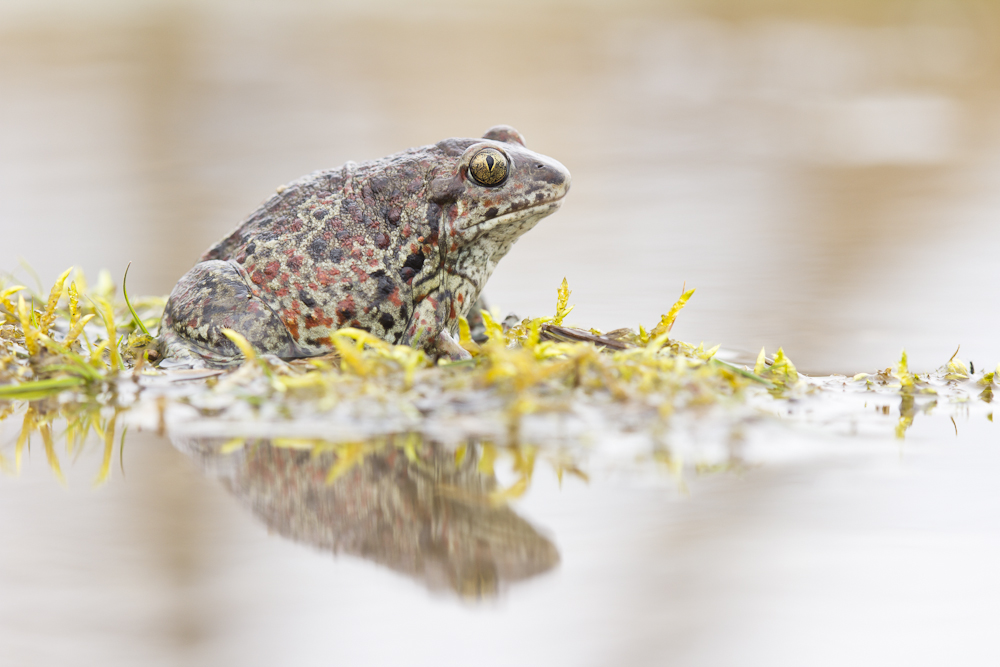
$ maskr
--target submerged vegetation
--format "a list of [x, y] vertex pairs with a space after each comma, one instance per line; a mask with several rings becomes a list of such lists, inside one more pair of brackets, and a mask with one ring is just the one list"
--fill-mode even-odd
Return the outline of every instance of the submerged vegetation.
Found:
[[[56, 441], [65, 441], [66, 454], [72, 456], [91, 433], [104, 445], [104, 457], [94, 482], [107, 480], [117, 436], [129, 425], [165, 430], [174, 438], [214, 438], [221, 453], [232, 453], [265, 441], [274, 447], [336, 453], [327, 478], [331, 483], [373, 453], [395, 448], [414, 460], [422, 442], [444, 443], [459, 461], [474, 446], [479, 466], [492, 471], [493, 461], [505, 456], [517, 477], [513, 484], [490, 497], [501, 500], [520, 495], [528, 486], [536, 459], [549, 461], [557, 473], [584, 476], [580, 461], [594, 442], [642, 440], [646, 459], [661, 461], [677, 472], [689, 456], [700, 469], [715, 469], [732, 459], [751, 423], [779, 418], [824, 424], [856, 422], [859, 401], [889, 415], [891, 400], [899, 401], [895, 434], [902, 439], [919, 413], [929, 414], [940, 404], [992, 403], [997, 372], [977, 373], [955, 356], [933, 374], [911, 373], [905, 351], [897, 365], [872, 374], [813, 378], [802, 375], [780, 348], [770, 360], [762, 350], [752, 370], [718, 359], [718, 347], [695, 346], [669, 337], [675, 320], [695, 292], [687, 289], [653, 327], [605, 332], [568, 326], [570, 292], [565, 280], [558, 290], [555, 315], [504, 325], [496, 315], [484, 311], [485, 335], [474, 341], [467, 322], [461, 322], [459, 342], [473, 357], [466, 361], [433, 363], [421, 350], [387, 343], [360, 329], [340, 329], [332, 337], [335, 354], [289, 362], [257, 354], [237, 332], [227, 333], [244, 353], [246, 363], [232, 371], [159, 369], [149, 360], [164, 298], [129, 299], [123, 285], [122, 300], [106, 272], [91, 287], [79, 271], [66, 270], [44, 296], [14, 284], [0, 283], [0, 423], [18, 421], [12, 443], [0, 440], [0, 469], [18, 471], [33, 434], [38, 434], [55, 475], [62, 477]], [[711, 454], [702, 447], [691, 456], [694, 431], [718, 447]]]

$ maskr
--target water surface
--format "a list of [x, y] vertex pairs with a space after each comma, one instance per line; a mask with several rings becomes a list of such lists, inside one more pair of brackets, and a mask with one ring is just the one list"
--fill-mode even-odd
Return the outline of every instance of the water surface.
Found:
[[[130, 259], [132, 292], [165, 294], [205, 248], [227, 232], [277, 185], [311, 171], [509, 123], [523, 132], [532, 148], [566, 163], [575, 182], [562, 210], [523, 238], [501, 264], [487, 290], [496, 304], [525, 316], [551, 312], [560, 279], [569, 278], [579, 323], [605, 329], [654, 323], [686, 285], [699, 287], [673, 334], [750, 351], [783, 347], [802, 370], [851, 373], [889, 367], [906, 346], [912, 368], [930, 371], [955, 352], [990, 371], [1000, 358], [996, 247], [1000, 247], [999, 14], [988, 2], [529, 4], [499, 7], [440, 2], [421, 12], [390, 2], [362, 6], [304, 2], [267, 5], [90, 2], [4, 3], [0, 15], [0, 266], [13, 270], [23, 256], [48, 284], [69, 264], [121, 273]], [[56, 481], [37, 436], [19, 476], [0, 476], [0, 636], [4, 664], [685, 664], [996, 664], [1000, 656], [990, 634], [1000, 620], [998, 435], [987, 404], [941, 405], [917, 416], [904, 442], [893, 437], [902, 407], [898, 398], [787, 424], [750, 427], [739, 466], [721, 473], [676, 475], [622, 443], [600, 442], [584, 461], [589, 484], [540, 464], [525, 497], [450, 534], [420, 502], [437, 555], [415, 570], [400, 530], [393, 555], [365, 556], [354, 546], [339, 555], [288, 534], [232, 476], [150, 430], [132, 429], [106, 484], [92, 489], [105, 452], [93, 441], [71, 463], [58, 440], [67, 486]], [[509, 527], [477, 538], [472, 565], [449, 569], [445, 538], [494, 524]], [[517, 544], [520, 535], [541, 558], [513, 557], [496, 545]], [[20, 423], [5, 420], [0, 451], [9, 455]], [[721, 445], [711, 425], [691, 437], [708, 449]], [[517, 475], [499, 465], [496, 484], [510, 485]]]

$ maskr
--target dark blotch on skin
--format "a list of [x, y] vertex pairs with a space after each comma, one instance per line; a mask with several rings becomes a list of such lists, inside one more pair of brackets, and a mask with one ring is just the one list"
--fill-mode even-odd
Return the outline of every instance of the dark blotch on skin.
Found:
[[390, 313], [382, 313], [378, 319], [379, 324], [387, 331], [391, 330], [395, 324], [395, 320]]
[[375, 235], [375, 243], [378, 248], [382, 249], [386, 249], [389, 244], [389, 236], [384, 233], [380, 232]]
[[314, 308], [317, 304], [316, 300], [304, 291], [300, 290], [299, 293], [299, 298], [304, 305], [309, 308]]
[[379, 301], [383, 300], [389, 296], [396, 289], [396, 285], [391, 278], [387, 276], [384, 270], [379, 270], [369, 274], [371, 278], [376, 278], [378, 283], [377, 289]]
[[327, 210], [322, 208], [317, 210], [313, 213], [313, 217], [314, 217], [318, 220], [322, 221], [328, 214]]
[[355, 315], [355, 309], [347, 307], [337, 308], [336, 313], [341, 324], [342, 323], [352, 319]]
[[415, 272], [419, 272], [423, 267], [425, 260], [424, 254], [417, 252], [419, 253], [414, 253], [408, 256], [403, 265], [404, 267], [413, 269]]
[[430, 203], [427, 209], [426, 218], [427, 222], [436, 228], [441, 214], [441, 207], [435, 203]]
[[339, 264], [343, 259], [344, 253], [341, 248], [334, 248], [330, 251], [329, 256], [330, 260], [335, 264]]
[[486, 220], [493, 219], [498, 213], [498, 207], [491, 207], [485, 212], [484, 216]]
[[311, 242], [307, 248], [307, 252], [314, 261], [318, 262], [325, 258], [327, 247], [327, 243], [323, 238], [319, 237]]

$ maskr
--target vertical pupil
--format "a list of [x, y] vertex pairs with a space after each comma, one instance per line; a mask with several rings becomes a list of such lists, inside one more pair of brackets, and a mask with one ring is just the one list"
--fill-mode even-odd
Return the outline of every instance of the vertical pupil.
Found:
[[492, 171], [493, 168], [495, 163], [495, 159], [491, 155], [487, 155], [486, 158], [486, 162], [489, 170]]

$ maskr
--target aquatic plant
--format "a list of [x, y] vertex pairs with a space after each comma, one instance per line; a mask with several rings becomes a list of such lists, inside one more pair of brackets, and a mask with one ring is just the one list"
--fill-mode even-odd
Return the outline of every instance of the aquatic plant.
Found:
[[[236, 370], [181, 371], [157, 369], [148, 359], [165, 298], [129, 299], [123, 280], [121, 297], [106, 272], [90, 287], [79, 270], [61, 273], [44, 299], [20, 285], [0, 285], [0, 419], [22, 419], [12, 457], [4, 457], [0, 442], [0, 467], [16, 472], [33, 433], [40, 435], [50, 465], [61, 478], [53, 428], [64, 423], [67, 454], [73, 454], [88, 433], [95, 434], [106, 450], [96, 482], [107, 479], [118, 425], [131, 408], [154, 405], [162, 429], [188, 437], [223, 436], [222, 452], [234, 452], [265, 437], [275, 446], [337, 452], [328, 476], [331, 482], [388, 443], [410, 457], [419, 441], [447, 442], [460, 458], [470, 445], [477, 447], [479, 465], [486, 466], [503, 452], [517, 472], [517, 481], [497, 495], [500, 500], [515, 497], [528, 487], [536, 458], [547, 460], [562, 474], [583, 475], [580, 460], [586, 449], [551, 446], [551, 442], [584, 443], [617, 434], [642, 433], [653, 443], [650, 456], [677, 473], [685, 458], [674, 441], [681, 425], [700, 420], [714, 424], [720, 440], [738, 442], [746, 424], [763, 417], [808, 421], [809, 407], [838, 393], [876, 404], [887, 414], [889, 399], [899, 400], [896, 436], [903, 439], [918, 413], [930, 414], [940, 400], [991, 403], [997, 373], [976, 374], [955, 355], [935, 373], [911, 373], [905, 351], [897, 365], [875, 373], [814, 378], [802, 375], [780, 347], [771, 359], [762, 349], [752, 370], [717, 359], [718, 346], [707, 348], [671, 338], [672, 326], [696, 291], [684, 288], [674, 305], [652, 326], [606, 332], [566, 324], [573, 309], [566, 280], [558, 288], [554, 315], [505, 324], [484, 311], [485, 339], [473, 340], [468, 322], [461, 321], [458, 340], [472, 359], [436, 363], [419, 350], [386, 342], [360, 329], [343, 328], [331, 336], [335, 352], [321, 357], [290, 361], [259, 355], [238, 332], [226, 332], [246, 357]], [[725, 465], [700, 461], [702, 471]]]

